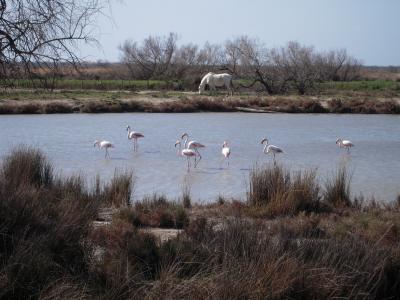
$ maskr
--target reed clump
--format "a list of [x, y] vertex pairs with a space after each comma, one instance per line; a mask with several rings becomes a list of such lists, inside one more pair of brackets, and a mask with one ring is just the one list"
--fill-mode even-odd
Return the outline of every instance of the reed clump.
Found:
[[332, 177], [327, 179], [325, 183], [325, 189], [323, 193], [323, 196], [326, 203], [334, 207], [350, 207], [353, 205], [350, 194], [350, 183], [351, 179], [345, 166], [339, 166], [335, 173]]
[[249, 206], [254, 208], [254, 213], [259, 213], [266, 216], [293, 215], [302, 211], [309, 212], [317, 212], [321, 210], [322, 206], [320, 196], [320, 187], [316, 180], [316, 171], [299, 171], [295, 175], [281, 165], [273, 163], [273, 165], [255, 166], [250, 173], [249, 184], [249, 188], [247, 202]]
[[125, 220], [137, 227], [147, 227], [170, 228], [181, 229], [185, 227], [189, 224], [189, 217], [183, 202], [168, 201], [164, 195], [158, 195], [156, 193], [150, 196], [145, 196], [142, 200], [134, 202], [131, 207], [123, 210], [119, 212], [118, 218]]

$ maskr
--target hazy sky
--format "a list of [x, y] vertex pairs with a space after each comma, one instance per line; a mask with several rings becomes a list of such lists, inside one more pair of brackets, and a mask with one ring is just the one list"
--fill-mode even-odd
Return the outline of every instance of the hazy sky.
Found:
[[302, 44], [315, 46], [319, 50], [346, 48], [348, 53], [360, 59], [367, 65], [400, 65], [400, 0], [258, 0], [139, 0], [129, 0], [119, 1], [111, 0], [111, 11], [106, 12], [113, 18], [100, 17], [98, 21], [98, 38], [102, 48], [86, 47], [82, 48], [82, 54], [89, 60], [94, 61], [99, 60], [118, 61], [120, 57], [119, 45], [127, 39], [141, 41], [150, 35], [163, 36], [175, 31], [179, 37], [178, 43], [193, 43], [201, 46], [207, 41], [221, 44], [228, 39], [244, 35], [259, 39], [268, 47], [282, 46], [292, 39]]

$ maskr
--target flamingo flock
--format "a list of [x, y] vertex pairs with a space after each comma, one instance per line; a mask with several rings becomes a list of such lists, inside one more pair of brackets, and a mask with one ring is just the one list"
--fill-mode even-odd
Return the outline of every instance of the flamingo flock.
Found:
[[[205, 145], [195, 140], [189, 140], [189, 134], [185, 131], [175, 143], [175, 148], [178, 147], [178, 155], [187, 158], [187, 170], [190, 171], [192, 165], [191, 160], [193, 157], [194, 161], [194, 167], [195, 169], [202, 158], [199, 149], [205, 148]], [[270, 144], [267, 138], [263, 138], [260, 143], [265, 146], [263, 148], [263, 153], [267, 155], [272, 153], [274, 162], [276, 162], [276, 155], [284, 153], [283, 149], [277, 146]], [[131, 126], [127, 125], [126, 129], [128, 133], [126, 137], [130, 140], [133, 140], [133, 151], [138, 152], [138, 138], [144, 138], [144, 134], [131, 130]], [[110, 155], [107, 149], [115, 147], [113, 143], [105, 140], [96, 140], [94, 143], [94, 147], [98, 147], [100, 149], [105, 149], [105, 158], [110, 158]], [[223, 160], [227, 162], [227, 166], [229, 167], [229, 159], [231, 154], [231, 150], [227, 141], [223, 141], [221, 153]], [[339, 147], [347, 150], [347, 153], [350, 153], [350, 148], [356, 146], [351, 141], [340, 138], [337, 138], [336, 143]], [[183, 150], [182, 147], [182, 141], [183, 143]]]

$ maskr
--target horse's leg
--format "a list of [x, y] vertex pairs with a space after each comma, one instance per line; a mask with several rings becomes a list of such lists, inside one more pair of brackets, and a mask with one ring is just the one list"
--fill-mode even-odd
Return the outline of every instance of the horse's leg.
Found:
[[227, 95], [230, 96], [231, 95], [231, 91], [229, 83], [225, 83], [225, 86], [227, 90]]
[[215, 94], [215, 85], [213, 81], [211, 81], [207, 84], [209, 84], [210, 94], [211, 95]]

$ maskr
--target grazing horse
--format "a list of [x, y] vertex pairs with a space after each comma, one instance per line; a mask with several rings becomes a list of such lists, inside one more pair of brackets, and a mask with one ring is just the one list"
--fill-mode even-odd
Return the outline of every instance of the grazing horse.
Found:
[[216, 90], [216, 86], [220, 87], [225, 85], [227, 89], [229, 94], [233, 95], [232, 75], [226, 73], [218, 74], [217, 74], [210, 72], [203, 77], [199, 86], [199, 94], [203, 93], [204, 91], [205, 85], [208, 84], [210, 89], [210, 93], [215, 92]]

